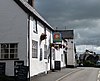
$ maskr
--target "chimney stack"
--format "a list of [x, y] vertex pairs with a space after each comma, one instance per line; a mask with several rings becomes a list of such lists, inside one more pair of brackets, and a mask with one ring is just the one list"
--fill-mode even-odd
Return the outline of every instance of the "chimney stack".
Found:
[[33, 8], [34, 6], [34, 0], [28, 0], [28, 2]]

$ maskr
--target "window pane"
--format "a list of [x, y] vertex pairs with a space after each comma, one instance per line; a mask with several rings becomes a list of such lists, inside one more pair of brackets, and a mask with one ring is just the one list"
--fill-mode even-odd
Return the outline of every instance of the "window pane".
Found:
[[1, 44], [1, 48], [9, 48], [9, 44]]
[[1, 53], [9, 53], [9, 49], [1, 49]]
[[14, 54], [14, 58], [17, 58], [19, 56], [16, 54]]
[[9, 58], [9, 56], [10, 55], [6, 54], [5, 53], [4, 58]]
[[17, 48], [17, 44], [10, 44], [10, 48]]
[[15, 49], [10, 49], [10, 53], [17, 53], [17, 50]]
[[1, 54], [1, 58], [4, 58], [4, 54]]
[[14, 58], [14, 54], [10, 54], [10, 58]]

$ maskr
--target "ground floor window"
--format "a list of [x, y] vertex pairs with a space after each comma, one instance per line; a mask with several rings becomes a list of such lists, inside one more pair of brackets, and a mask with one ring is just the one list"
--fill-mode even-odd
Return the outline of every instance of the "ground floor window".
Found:
[[44, 45], [44, 59], [47, 59], [47, 45]]
[[42, 61], [42, 57], [43, 53], [42, 52], [42, 48], [40, 48], [40, 61]]
[[1, 43], [0, 46], [0, 50], [1, 48], [0, 53], [1, 53], [0, 56], [1, 59], [14, 59], [18, 58], [18, 44], [16, 43]]
[[63, 54], [61, 54], [61, 60], [63, 63]]
[[55, 60], [55, 49], [52, 49], [52, 52], [53, 60]]
[[32, 58], [38, 58], [38, 42], [33, 40], [32, 41]]

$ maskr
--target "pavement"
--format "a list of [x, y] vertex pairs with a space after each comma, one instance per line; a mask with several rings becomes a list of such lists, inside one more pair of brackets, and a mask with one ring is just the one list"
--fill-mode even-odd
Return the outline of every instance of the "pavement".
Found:
[[65, 77], [69, 75], [78, 71], [83, 70], [79, 68], [62, 68], [64, 69], [53, 71], [55, 72], [50, 72], [47, 74], [43, 74], [39, 76], [37, 76], [31, 79], [31, 81], [59, 81]]

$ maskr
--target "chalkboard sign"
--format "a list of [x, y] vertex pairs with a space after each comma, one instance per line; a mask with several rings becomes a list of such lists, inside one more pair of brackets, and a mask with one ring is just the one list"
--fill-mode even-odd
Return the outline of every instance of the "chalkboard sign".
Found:
[[17, 79], [17, 81], [27, 81], [27, 79], [29, 68], [28, 66], [20, 66], [18, 70]]
[[18, 71], [20, 68], [20, 66], [24, 66], [24, 61], [14, 61], [14, 75], [17, 76], [18, 76]]
[[61, 70], [61, 65], [60, 61], [55, 61], [55, 70]]
[[0, 63], [0, 75], [5, 75], [5, 64], [7, 63], [1, 62]]

